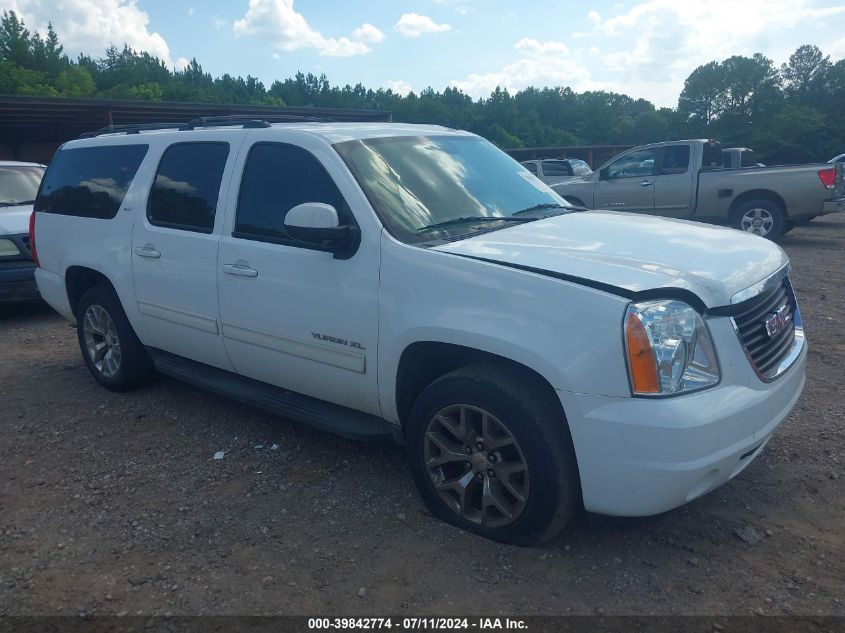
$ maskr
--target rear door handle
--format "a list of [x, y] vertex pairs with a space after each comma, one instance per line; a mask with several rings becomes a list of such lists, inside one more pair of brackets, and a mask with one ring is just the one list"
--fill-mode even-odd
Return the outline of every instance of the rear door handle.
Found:
[[149, 245], [146, 245], [142, 247], [135, 247], [134, 252], [139, 256], [149, 258], [161, 258], [161, 253], [153, 247]]
[[653, 181], [647, 180], [643, 180], [639, 182], [639, 184], [641, 187], [645, 187], [653, 185]]
[[258, 277], [258, 271], [250, 266], [245, 262], [240, 261], [233, 264], [223, 264], [223, 269], [225, 273], [233, 275], [249, 277]]

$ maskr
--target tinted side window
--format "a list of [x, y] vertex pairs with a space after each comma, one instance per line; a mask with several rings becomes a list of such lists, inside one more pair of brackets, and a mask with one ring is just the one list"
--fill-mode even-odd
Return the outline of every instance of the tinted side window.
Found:
[[333, 180], [313, 155], [299, 147], [277, 143], [260, 143], [252, 146], [244, 168], [237, 209], [234, 236], [283, 242], [290, 240], [284, 227], [284, 218], [290, 209], [302, 203], [315, 202], [330, 204], [337, 210], [341, 224], [353, 224], [354, 220], [341, 194]]
[[523, 166], [530, 171], [533, 175], [538, 175], [538, 171], [536, 163], [531, 163], [525, 162], [527, 163], [522, 163]]
[[558, 161], [544, 161], [542, 164], [543, 175], [548, 176], [570, 176], [572, 173], [569, 167], [566, 163]]
[[639, 150], [631, 152], [618, 159], [607, 167], [607, 179], [613, 179], [639, 177], [652, 175], [654, 171], [654, 166], [656, 155], [656, 151], [651, 149]]
[[662, 174], [681, 174], [686, 172], [689, 166], [690, 152], [690, 145], [676, 145], [674, 146], [667, 146], [663, 148], [661, 171]]
[[35, 205], [36, 211], [92, 218], [110, 219], [115, 216], [148, 149], [148, 145], [120, 145], [58, 150], [45, 175]]
[[212, 232], [222, 177], [229, 151], [229, 143], [215, 142], [197, 142], [193, 143], [178, 143], [170, 146], [163, 154], [148, 201], [147, 216], [152, 225], [208, 233]]

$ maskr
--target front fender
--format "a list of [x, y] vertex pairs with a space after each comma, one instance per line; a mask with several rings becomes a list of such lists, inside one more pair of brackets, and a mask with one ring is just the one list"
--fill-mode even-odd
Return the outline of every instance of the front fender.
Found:
[[554, 278], [423, 248], [404, 245], [385, 235], [382, 244], [378, 359], [379, 395], [383, 414], [389, 419], [398, 420], [395, 389], [398, 366], [404, 350], [411, 344], [424, 341], [455, 344], [498, 355], [528, 367], [544, 377], [554, 388], [581, 393], [621, 396], [630, 395], [624, 359], [621, 326], [627, 300], [610, 293]]

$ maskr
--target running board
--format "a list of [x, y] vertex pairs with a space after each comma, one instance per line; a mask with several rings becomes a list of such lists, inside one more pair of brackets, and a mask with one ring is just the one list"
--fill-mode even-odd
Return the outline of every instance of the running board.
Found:
[[400, 428], [380, 418], [345, 407], [307, 396], [152, 348], [148, 348], [157, 371], [173, 378], [204, 389], [334, 434], [354, 441], [377, 441], [394, 440], [403, 444]]

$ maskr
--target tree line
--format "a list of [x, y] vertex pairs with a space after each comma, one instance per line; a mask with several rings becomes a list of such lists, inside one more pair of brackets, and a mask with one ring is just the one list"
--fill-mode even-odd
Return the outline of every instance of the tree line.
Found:
[[210, 75], [195, 58], [183, 69], [170, 70], [162, 59], [127, 47], [108, 46], [102, 57], [83, 56], [70, 60], [51, 24], [45, 36], [30, 32], [14, 11], [4, 11], [0, 20], [0, 93], [7, 94], [246, 104], [357, 108], [391, 110], [395, 121], [433, 123], [470, 130], [505, 148], [572, 145], [633, 144], [692, 137], [718, 138], [727, 146], [751, 146], [761, 161], [771, 163], [823, 161], [845, 150], [845, 58], [834, 62], [814, 45], [801, 45], [779, 69], [764, 55], [736, 56], [699, 66], [687, 77], [676, 108], [655, 107], [651, 102], [608, 91], [575, 92], [568, 87], [527, 88], [513, 94], [498, 87], [487, 98], [475, 99], [452, 87], [439, 92], [429, 88], [404, 95], [382, 88], [375, 90], [360, 85], [333, 86], [324, 75], [296, 73], [294, 77], [273, 81], [269, 88], [253, 76]]

